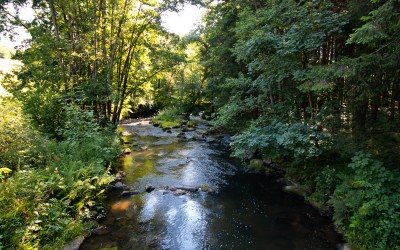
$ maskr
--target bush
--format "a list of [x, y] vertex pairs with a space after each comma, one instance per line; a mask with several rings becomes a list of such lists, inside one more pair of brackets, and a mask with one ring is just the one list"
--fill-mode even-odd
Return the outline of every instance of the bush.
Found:
[[261, 126], [253, 124], [250, 128], [239, 134], [233, 137], [231, 145], [233, 149], [233, 155], [243, 158], [250, 152], [261, 152], [264, 157], [272, 159], [284, 159], [291, 161], [295, 164], [309, 160], [318, 156], [323, 152], [323, 146], [328, 143], [325, 134], [311, 127], [299, 123], [289, 124], [273, 121], [267, 125]]
[[62, 126], [63, 119], [64, 115], [63, 113], [65, 105], [62, 98], [59, 93], [43, 89], [40, 89], [26, 97], [24, 101], [24, 112], [29, 115], [33, 124], [43, 132], [44, 132], [54, 137], [58, 136], [54, 133], [58, 127]]
[[397, 171], [393, 172], [386, 170], [381, 162], [372, 159], [369, 154], [359, 152], [352, 158], [352, 162], [348, 166], [348, 173], [342, 177], [341, 183], [337, 187], [330, 202], [334, 208], [334, 214], [333, 218], [336, 225], [349, 241], [366, 249], [400, 249], [400, 185], [400, 173]]
[[339, 174], [335, 167], [327, 166], [321, 170], [316, 176], [314, 181], [315, 187], [315, 192], [311, 196], [307, 197], [308, 202], [309, 201], [322, 210], [328, 210], [329, 206], [328, 202], [331, 198], [336, 187], [340, 182]]

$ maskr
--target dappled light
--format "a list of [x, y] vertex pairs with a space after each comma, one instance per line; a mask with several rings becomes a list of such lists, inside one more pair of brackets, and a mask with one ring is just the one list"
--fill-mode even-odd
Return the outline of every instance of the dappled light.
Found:
[[2, 0], [0, 6], [0, 190], [0, 249], [88, 249], [350, 249], [399, 249], [400, 235], [400, 169], [400, 42], [400, 6], [397, 0], [296, 1], [188, 0], [67, 0]]
[[115, 212], [124, 211], [128, 210], [132, 205], [132, 202], [128, 200], [121, 200], [123, 201], [118, 201], [111, 205], [111, 212]]

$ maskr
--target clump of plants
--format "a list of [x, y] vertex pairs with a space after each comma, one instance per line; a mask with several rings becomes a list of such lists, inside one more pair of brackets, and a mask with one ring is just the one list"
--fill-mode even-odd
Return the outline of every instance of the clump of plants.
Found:
[[184, 122], [187, 120], [181, 109], [175, 107], [172, 107], [161, 110], [152, 120], [153, 125], [158, 126], [162, 128], [173, 128], [178, 127]]

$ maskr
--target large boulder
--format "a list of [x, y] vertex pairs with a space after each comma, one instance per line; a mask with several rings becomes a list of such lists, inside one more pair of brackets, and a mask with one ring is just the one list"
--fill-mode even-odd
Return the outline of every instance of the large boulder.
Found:
[[111, 188], [118, 189], [123, 189], [127, 187], [126, 185], [121, 182], [117, 182], [111, 186], [113, 187]]

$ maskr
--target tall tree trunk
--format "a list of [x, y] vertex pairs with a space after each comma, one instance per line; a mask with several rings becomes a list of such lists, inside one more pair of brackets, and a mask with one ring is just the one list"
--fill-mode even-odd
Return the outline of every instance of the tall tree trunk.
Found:
[[[54, 5], [53, 0], [48, 0], [48, 2], [50, 9], [52, 20], [54, 28], [55, 36], [58, 43], [61, 44], [61, 39], [59, 31], [59, 29], [57, 21], [56, 13]], [[58, 52], [59, 62], [61, 66], [62, 73], [65, 90], [68, 91], [69, 87], [67, 82], [65, 68], [61, 50], [63, 48], [56, 48]]]
[[93, 38], [92, 36], [93, 42], [93, 54], [94, 58], [92, 70], [92, 81], [93, 85], [95, 88], [96, 95], [93, 97], [94, 99], [93, 105], [95, 110], [96, 119], [99, 125], [101, 125], [99, 107], [98, 109], [99, 100], [99, 96], [97, 84], [97, 75], [98, 71], [97, 58], [97, 0], [93, 0], [93, 29]]
[[396, 110], [395, 110], [397, 98], [398, 98], [399, 94], [398, 95], [399, 89], [399, 85], [398, 81], [396, 81], [397, 79], [393, 82], [392, 87], [392, 93], [390, 103], [390, 119], [393, 120], [395, 116]]
[[364, 131], [365, 129], [367, 118], [368, 105], [368, 101], [369, 100], [366, 99], [362, 100], [357, 100], [356, 103], [353, 103], [353, 110], [352, 114], [353, 118], [352, 121], [352, 126], [353, 132], [357, 132], [356, 133]]
[[374, 123], [376, 121], [378, 116], [379, 102], [379, 96], [378, 94], [374, 94], [371, 98], [371, 119]]

